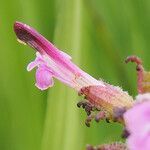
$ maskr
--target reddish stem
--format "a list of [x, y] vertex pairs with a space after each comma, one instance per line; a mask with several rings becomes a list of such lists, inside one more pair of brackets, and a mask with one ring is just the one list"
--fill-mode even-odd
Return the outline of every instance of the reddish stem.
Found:
[[137, 87], [138, 93], [143, 93], [143, 86], [142, 85], [144, 73], [144, 69], [142, 63], [142, 61], [139, 57], [135, 56], [131, 56], [127, 57], [125, 61], [126, 63], [131, 62], [133, 62], [137, 64], [136, 68], [137, 72]]

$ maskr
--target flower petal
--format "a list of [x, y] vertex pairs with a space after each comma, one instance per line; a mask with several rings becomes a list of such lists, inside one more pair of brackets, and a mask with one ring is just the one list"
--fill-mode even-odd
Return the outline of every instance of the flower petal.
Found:
[[28, 64], [27, 69], [27, 71], [31, 71], [31, 70], [39, 65], [45, 64], [44, 59], [43, 61], [42, 55], [39, 55], [41, 54], [37, 52], [36, 55], [36, 59]]
[[41, 90], [46, 90], [48, 88], [53, 86], [54, 84], [52, 76], [52, 73], [45, 67], [39, 67], [36, 72], [36, 84], [35, 85]]
[[62, 51], [59, 52], [67, 59], [71, 60], [73, 58], [71, 56], [66, 53]]
[[[128, 110], [124, 115], [125, 122], [130, 133], [144, 132], [142, 131], [144, 131], [143, 126], [150, 123], [150, 94], [146, 93], [148, 94], [143, 94], [139, 95], [136, 97], [136, 101], [137, 101], [134, 107]], [[136, 124], [136, 128], [135, 126]]]
[[146, 94], [142, 94], [137, 96], [135, 105], [124, 114], [124, 118], [126, 127], [130, 134], [129, 139], [128, 137], [127, 142], [129, 149], [134, 150], [150, 150], [150, 94], [148, 93]]
[[27, 71], [30, 71], [38, 65], [36, 61], [33, 61], [29, 63], [27, 67]]

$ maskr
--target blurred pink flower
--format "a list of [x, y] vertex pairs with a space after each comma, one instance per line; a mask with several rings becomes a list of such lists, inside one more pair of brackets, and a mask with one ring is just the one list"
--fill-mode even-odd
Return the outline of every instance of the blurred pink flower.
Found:
[[150, 150], [150, 95], [148, 92], [147, 94], [139, 95], [137, 96], [136, 100], [137, 100], [133, 108], [129, 109], [124, 115], [124, 118], [126, 127], [130, 134], [127, 140], [127, 143], [130, 150]]

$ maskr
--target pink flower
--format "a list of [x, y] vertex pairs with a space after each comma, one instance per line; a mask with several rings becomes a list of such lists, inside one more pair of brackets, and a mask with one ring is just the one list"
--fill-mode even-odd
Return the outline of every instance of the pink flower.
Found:
[[71, 58], [69, 55], [59, 50], [51, 43], [47, 40], [45, 38], [32, 28], [25, 24], [19, 22], [15, 22], [14, 29], [19, 40], [22, 42], [26, 43], [37, 50], [38, 51], [36, 54], [36, 59], [28, 65], [27, 70], [29, 71], [36, 67], [38, 68], [36, 74], [36, 85], [39, 89], [44, 90], [48, 88], [53, 86], [53, 78], [55, 78], [66, 84], [79, 91], [82, 87], [92, 85], [96, 85], [105, 86], [102, 81], [99, 81], [95, 79], [94, 78], [83, 71], [73, 63], [72, 64]]
[[[39, 89], [44, 90], [48, 88], [48, 87], [52, 87], [54, 83], [53, 78], [55, 78], [73, 88], [80, 93], [85, 96], [92, 106], [96, 107], [97, 109], [102, 108], [102, 110], [105, 110], [109, 112], [109, 116], [111, 120], [112, 118], [114, 108], [116, 113], [116, 108], [118, 108], [124, 111], [132, 106], [133, 101], [132, 97], [128, 95], [128, 93], [123, 91], [121, 88], [113, 86], [103, 82], [102, 80], [97, 80], [82, 70], [72, 62], [71, 57], [67, 54], [63, 52], [58, 49], [51, 43], [36, 31], [28, 25], [18, 22], [17, 21], [14, 25], [14, 30], [20, 42], [22, 43], [22, 42], [28, 45], [37, 50], [36, 57], [36, 59], [28, 65], [27, 70], [29, 71], [36, 67], [37, 67], [36, 76], [36, 85]], [[120, 119], [118, 120], [122, 120], [122, 118]]]
[[127, 140], [127, 143], [130, 150], [150, 150], [150, 95], [148, 92], [147, 94], [139, 95], [136, 97], [137, 101], [133, 108], [132, 108], [129, 110], [124, 114], [124, 118], [127, 130], [129, 131], [130, 135]]

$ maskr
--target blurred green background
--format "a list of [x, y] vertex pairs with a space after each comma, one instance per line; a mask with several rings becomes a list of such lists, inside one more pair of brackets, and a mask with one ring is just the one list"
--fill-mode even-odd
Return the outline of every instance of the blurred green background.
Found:
[[35, 52], [30, 48], [20, 44], [16, 41], [16, 37], [13, 31], [13, 24], [16, 20], [31, 25], [51, 41], [59, 48], [72, 56], [74, 62], [87, 72], [96, 78], [100, 78], [112, 84], [120, 86], [134, 97], [136, 94], [136, 77], [135, 66], [131, 64], [125, 65], [124, 60], [128, 55], [135, 54], [139, 56], [144, 60], [144, 64], [147, 69], [150, 64], [149, 58], [150, 52], [150, 0], [0, 0], [0, 150], [81, 150], [85, 149], [86, 144], [91, 144], [96, 145], [102, 143], [120, 140], [121, 126], [116, 123], [110, 124], [104, 122], [98, 123], [92, 122], [91, 127], [87, 128], [84, 124], [86, 116], [84, 111], [76, 107], [76, 104], [80, 98], [73, 90], [56, 81], [54, 88], [43, 92], [37, 89], [34, 85], [35, 82], [34, 71], [30, 73], [26, 72], [26, 67], [29, 62], [35, 58]]

